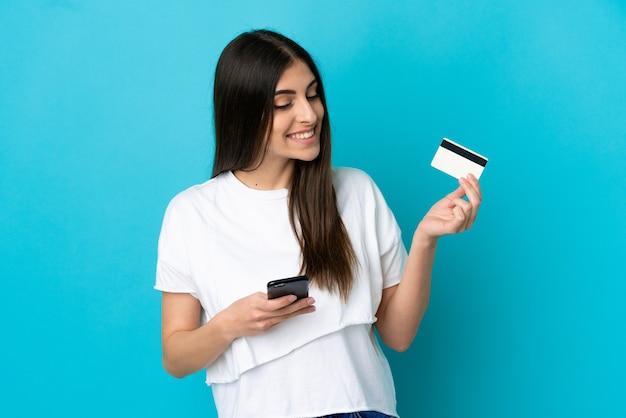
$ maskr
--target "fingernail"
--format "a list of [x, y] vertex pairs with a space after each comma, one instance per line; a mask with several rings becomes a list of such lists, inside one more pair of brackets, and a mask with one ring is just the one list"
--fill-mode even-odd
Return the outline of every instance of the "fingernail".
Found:
[[460, 177], [459, 180], [460, 183], [463, 184], [467, 182], [467, 181], [464, 177]]
[[291, 295], [288, 297], [288, 301], [291, 303], [295, 301], [296, 301], [297, 297], [295, 295]]
[[471, 173], [469, 173], [468, 176], [469, 179], [474, 180], [477, 178]]
[[315, 299], [311, 297], [311, 298], [308, 299], [308, 303], [309, 305], [313, 305], [315, 303]]

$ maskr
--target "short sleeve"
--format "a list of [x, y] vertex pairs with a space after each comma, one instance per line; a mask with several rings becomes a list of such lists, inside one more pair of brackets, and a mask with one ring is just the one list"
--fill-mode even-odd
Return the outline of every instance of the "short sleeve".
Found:
[[370, 270], [368, 274], [376, 280], [376, 286], [387, 288], [400, 283], [407, 257], [407, 252], [403, 243], [400, 228], [392, 211], [388, 205], [382, 193], [372, 178], [366, 173], [358, 169], [343, 167], [334, 170], [334, 183], [337, 194], [338, 204], [354, 245], [363, 249], [362, 257]]
[[372, 180], [372, 184], [376, 202], [376, 233], [380, 254], [380, 259], [383, 276], [383, 288], [387, 288], [396, 285], [400, 282], [404, 269], [408, 255], [402, 239], [400, 228], [392, 211], [385, 200], [380, 190]]
[[175, 198], [168, 206], [166, 210], [158, 242], [158, 253], [155, 289], [160, 291], [176, 293], [188, 293], [198, 298], [198, 290], [192, 278], [189, 263], [187, 232], [189, 228], [185, 221], [184, 201], [182, 203], [180, 198]]

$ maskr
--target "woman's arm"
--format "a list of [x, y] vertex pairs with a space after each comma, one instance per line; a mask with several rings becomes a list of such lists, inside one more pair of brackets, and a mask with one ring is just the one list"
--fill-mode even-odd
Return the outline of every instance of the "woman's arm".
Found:
[[[382, 298], [377, 313], [376, 327], [384, 343], [394, 350], [405, 351], [411, 344], [416, 334], [429, 302], [432, 271], [438, 238], [444, 235], [463, 232], [471, 227], [475, 220], [482, 198], [480, 186], [476, 178], [470, 175], [465, 179], [460, 179], [460, 187], [433, 206], [420, 223], [414, 234], [401, 282], [397, 285], [383, 290]], [[468, 201], [464, 200], [467, 195]]]
[[271, 300], [263, 293], [256, 293], [237, 301], [215, 316], [204, 325], [200, 325], [201, 307], [200, 302], [190, 294], [162, 292], [162, 340], [163, 364], [168, 373], [180, 378], [205, 368], [216, 360], [230, 345], [237, 338], [265, 333], [281, 322], [289, 318], [314, 311], [314, 299], [309, 297], [295, 302], [295, 296], [291, 295]]
[[401, 282], [397, 285], [384, 289], [377, 314], [376, 327], [384, 343], [391, 348], [397, 351], [404, 351], [408, 349], [416, 334], [429, 302], [431, 283], [431, 274], [435, 252], [436, 242], [430, 243], [417, 237], [418, 234], [416, 230], [413, 240]]

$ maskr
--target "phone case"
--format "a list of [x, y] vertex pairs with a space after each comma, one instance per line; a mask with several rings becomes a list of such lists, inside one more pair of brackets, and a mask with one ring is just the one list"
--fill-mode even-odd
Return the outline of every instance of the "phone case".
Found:
[[273, 299], [292, 294], [296, 295], [297, 299], [300, 299], [308, 297], [308, 284], [309, 278], [305, 275], [270, 281], [267, 285], [268, 298]]

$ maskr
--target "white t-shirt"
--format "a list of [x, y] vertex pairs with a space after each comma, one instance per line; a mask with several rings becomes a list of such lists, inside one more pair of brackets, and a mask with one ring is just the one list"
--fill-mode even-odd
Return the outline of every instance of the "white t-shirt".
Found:
[[[368, 409], [395, 415], [395, 392], [389, 366], [374, 336], [372, 327], [383, 289], [399, 283], [407, 255], [396, 221], [375, 184], [364, 172], [354, 169], [341, 168], [333, 171], [333, 182], [337, 196], [337, 204], [359, 262], [353, 289], [346, 303], [334, 294], [312, 287], [309, 294], [316, 299], [317, 312], [296, 317], [284, 322], [265, 334], [237, 339], [207, 370], [207, 384], [213, 385], [214, 399], [221, 417], [306, 417]], [[258, 291], [265, 291], [267, 281], [298, 275], [301, 262], [300, 249], [288, 219], [288, 189], [261, 191], [248, 188], [231, 173], [225, 173], [204, 183], [185, 190], [173, 199], [166, 212], [159, 242], [156, 289], [168, 292], [188, 293], [199, 299], [203, 308], [203, 323], [235, 301]]]

